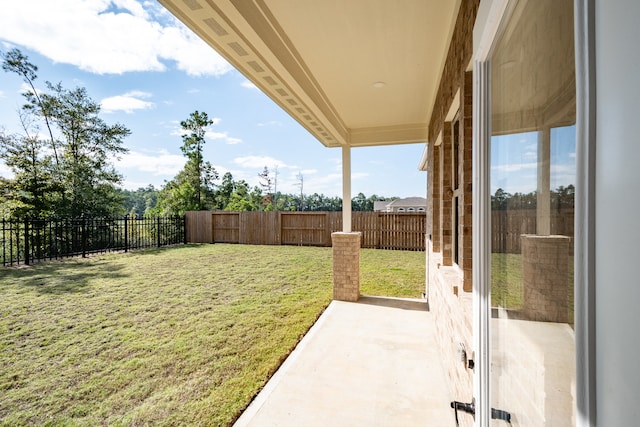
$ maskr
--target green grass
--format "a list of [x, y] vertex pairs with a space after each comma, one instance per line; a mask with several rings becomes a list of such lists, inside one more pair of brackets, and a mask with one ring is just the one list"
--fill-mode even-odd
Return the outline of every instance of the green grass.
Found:
[[[330, 302], [332, 287], [331, 248], [229, 245], [195, 245], [46, 263], [26, 268], [0, 270], [0, 425], [228, 425], [233, 422]], [[424, 288], [424, 252], [361, 250], [362, 294], [418, 297]]]
[[491, 253], [491, 304], [494, 308], [498, 306], [512, 309], [521, 309], [523, 304], [522, 269], [522, 258], [520, 254]]
[[[502, 307], [515, 310], [521, 310], [523, 307], [524, 294], [522, 282], [522, 254], [514, 254], [492, 253], [491, 280], [491, 303], [492, 307]], [[573, 263], [573, 257], [569, 257], [569, 275], [567, 285], [568, 288], [567, 303], [569, 323], [573, 326], [574, 304], [574, 287], [572, 284], [574, 280]]]

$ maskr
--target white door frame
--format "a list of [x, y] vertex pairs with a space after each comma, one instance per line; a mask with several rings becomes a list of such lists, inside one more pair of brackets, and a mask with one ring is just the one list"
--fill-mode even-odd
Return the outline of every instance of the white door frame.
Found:
[[[595, 409], [595, 232], [595, 178], [594, 169], [595, 137], [594, 12], [594, 0], [574, 0], [577, 104], [576, 123], [576, 189], [575, 212], [575, 327], [577, 427], [594, 426], [596, 422]], [[490, 58], [495, 40], [503, 23], [518, 0], [482, 0], [474, 29], [473, 171], [473, 228], [474, 232], [473, 245], [474, 323], [473, 327], [475, 358], [474, 388], [475, 404], [475, 426], [486, 427], [490, 426], [490, 321], [491, 317], [490, 296], [491, 235], [490, 174], [490, 104]]]

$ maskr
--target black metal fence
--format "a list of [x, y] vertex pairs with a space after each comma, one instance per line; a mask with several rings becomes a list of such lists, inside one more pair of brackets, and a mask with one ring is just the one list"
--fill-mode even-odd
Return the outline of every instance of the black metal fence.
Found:
[[185, 220], [183, 216], [139, 218], [132, 217], [112, 218], [92, 218], [2, 219], [0, 234], [0, 256], [3, 266], [10, 266], [22, 264], [28, 265], [36, 261], [56, 259], [105, 252], [165, 246], [185, 243]]

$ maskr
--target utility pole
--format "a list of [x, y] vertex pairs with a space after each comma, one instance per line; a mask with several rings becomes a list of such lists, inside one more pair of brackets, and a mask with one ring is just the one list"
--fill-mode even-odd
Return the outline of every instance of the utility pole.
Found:
[[304, 211], [304, 201], [303, 188], [303, 184], [304, 178], [301, 172], [297, 174], [297, 180], [300, 181], [296, 185], [300, 187], [300, 211]]
[[277, 199], [277, 188], [278, 172], [278, 168], [277, 164], [274, 168], [274, 202], [273, 200], [274, 206], [274, 210], [277, 211], [278, 211]]

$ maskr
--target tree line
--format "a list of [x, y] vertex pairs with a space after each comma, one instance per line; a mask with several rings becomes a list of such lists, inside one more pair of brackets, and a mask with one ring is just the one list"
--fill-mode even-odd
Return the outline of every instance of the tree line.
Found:
[[[213, 122], [205, 112], [195, 111], [180, 123], [182, 139], [181, 150], [187, 161], [176, 176], [158, 189], [151, 185], [133, 191], [121, 189], [122, 175], [117, 172], [111, 161], [127, 153], [124, 141], [132, 132], [121, 123], [108, 124], [100, 117], [101, 105], [92, 99], [83, 87], [68, 89], [57, 83], [45, 82], [45, 90], [36, 89], [37, 67], [17, 48], [0, 54], [3, 70], [21, 77], [28, 88], [23, 94], [25, 102], [18, 113], [23, 132], [10, 134], [0, 129], [0, 158], [13, 173], [13, 178], [0, 177], [0, 214], [4, 217], [100, 217], [130, 215], [179, 215], [191, 210], [254, 211], [258, 210], [299, 211], [337, 211], [342, 209], [342, 199], [319, 194], [305, 195], [303, 191], [303, 175], [298, 175], [300, 194], [285, 194], [277, 190], [277, 169], [273, 172], [266, 167], [258, 175], [261, 184], [252, 188], [245, 180], [235, 180], [230, 172], [220, 177], [211, 163], [203, 158], [206, 130]], [[372, 211], [374, 201], [395, 199], [375, 196], [367, 197], [361, 193], [351, 200], [353, 210]]]
[[[492, 210], [508, 210], [537, 209], [537, 192], [533, 191], [528, 193], [521, 193], [517, 192], [512, 194], [507, 192], [499, 187], [491, 198], [491, 202]], [[561, 185], [556, 189], [550, 191], [550, 203], [551, 209], [561, 209], [574, 208], [575, 204], [575, 186], [570, 184], [565, 187]]]
[[[244, 180], [235, 181], [229, 172], [223, 176], [222, 183], [213, 190], [211, 199], [206, 200], [201, 210], [251, 211], [342, 211], [342, 197], [332, 197], [316, 193], [305, 195], [277, 192], [267, 194], [258, 187], [251, 189]], [[163, 214], [181, 214], [190, 209], [172, 211], [162, 204], [158, 202], [159, 196], [166, 188], [158, 189], [152, 185], [134, 190], [121, 190], [124, 211], [130, 215], [141, 216]], [[368, 197], [361, 193], [352, 198], [352, 211], [373, 211], [374, 201], [394, 200], [373, 195]]]

